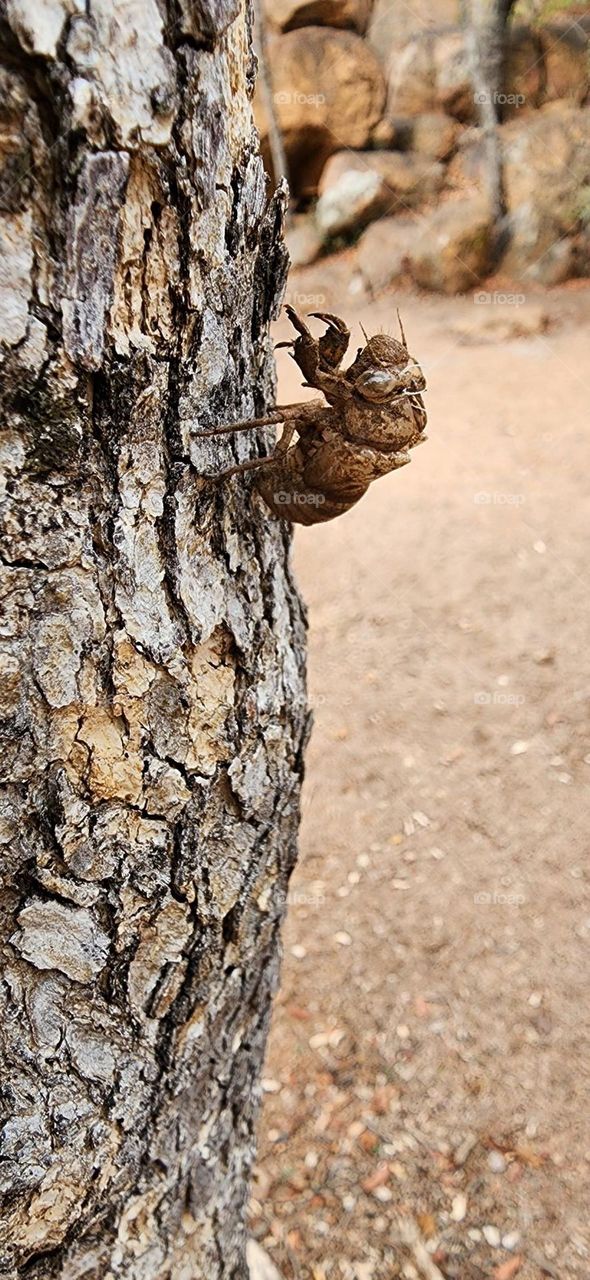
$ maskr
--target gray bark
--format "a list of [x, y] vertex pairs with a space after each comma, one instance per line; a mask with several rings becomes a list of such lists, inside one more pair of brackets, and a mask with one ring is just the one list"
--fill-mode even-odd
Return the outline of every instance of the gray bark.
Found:
[[250, 107], [254, 72], [250, 11], [237, 1], [6, 0], [1, 31], [0, 289], [3, 612], [0, 682], [2, 721], [0, 837], [2, 841], [0, 1032], [2, 1072], [0, 1273], [21, 1280], [182, 1280], [245, 1275], [243, 1213], [253, 1146], [257, 1086], [278, 959], [278, 936], [295, 846], [305, 724], [302, 609], [290, 574], [288, 528], [270, 517], [243, 477], [216, 487], [204, 476], [269, 445], [268, 432], [199, 442], [199, 430], [262, 413], [275, 397], [267, 323], [279, 305], [285, 278], [281, 196], [268, 203]]
[[496, 255], [500, 252], [502, 231], [501, 223], [506, 212], [503, 179], [503, 167], [498, 125], [502, 115], [500, 99], [503, 88], [506, 26], [514, 0], [462, 0], [462, 14], [465, 30], [471, 79], [485, 146], [487, 195], [496, 229]]

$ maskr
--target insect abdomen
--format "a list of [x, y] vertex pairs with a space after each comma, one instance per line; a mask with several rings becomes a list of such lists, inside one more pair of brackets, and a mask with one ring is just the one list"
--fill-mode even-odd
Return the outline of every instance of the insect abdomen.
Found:
[[267, 505], [275, 515], [299, 524], [310, 525], [330, 520], [345, 512], [363, 496], [368, 486], [358, 487], [352, 492], [345, 486], [346, 491], [341, 495], [334, 490], [320, 488], [309, 484], [306, 477], [295, 463], [295, 451], [264, 469], [257, 478], [256, 487]]

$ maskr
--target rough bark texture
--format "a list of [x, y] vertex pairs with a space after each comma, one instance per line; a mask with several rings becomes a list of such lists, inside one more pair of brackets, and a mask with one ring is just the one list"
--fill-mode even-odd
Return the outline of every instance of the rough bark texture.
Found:
[[268, 202], [252, 121], [251, 14], [239, 3], [177, 0], [6, 0], [1, 35], [0, 338], [2, 342], [3, 600], [1, 687], [4, 722], [1, 762], [6, 781], [1, 803], [3, 979], [0, 988], [3, 1071], [0, 1189], [3, 1199], [0, 1270], [3, 1277], [168, 1280], [244, 1275], [242, 1214], [253, 1145], [256, 1089], [277, 965], [278, 934], [295, 844], [305, 713], [302, 610], [288, 567], [288, 527], [269, 516], [245, 479], [214, 486], [203, 475], [249, 455], [251, 436], [199, 442], [199, 430], [262, 413], [273, 398], [273, 367], [267, 331], [285, 282], [281, 199]]

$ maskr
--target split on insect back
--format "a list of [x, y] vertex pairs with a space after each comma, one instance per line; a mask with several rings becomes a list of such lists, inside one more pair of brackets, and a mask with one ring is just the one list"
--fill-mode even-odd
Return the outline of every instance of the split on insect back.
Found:
[[254, 470], [256, 488], [274, 515], [307, 525], [334, 519], [358, 502], [374, 480], [410, 462], [410, 450], [425, 439], [426, 412], [421, 394], [426, 386], [422, 370], [409, 353], [400, 319], [401, 342], [382, 333], [367, 339], [347, 371], [340, 368], [351, 334], [342, 320], [327, 312], [310, 313], [328, 326], [319, 340], [314, 338], [305, 321], [289, 305], [285, 309], [298, 336], [285, 343], [305, 378], [303, 385], [321, 391], [323, 399], [278, 406], [263, 417], [203, 432], [202, 437], [228, 434], [270, 424], [283, 424], [283, 432], [272, 453], [235, 466], [213, 478], [220, 480], [245, 471]]

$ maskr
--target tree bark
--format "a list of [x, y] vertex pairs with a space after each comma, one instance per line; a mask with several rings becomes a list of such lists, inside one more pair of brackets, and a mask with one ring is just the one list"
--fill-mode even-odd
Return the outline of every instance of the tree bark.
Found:
[[200, 442], [199, 431], [264, 412], [275, 396], [268, 322], [279, 306], [286, 275], [281, 193], [268, 204], [250, 105], [254, 75], [250, 8], [237, 0], [5, 0], [1, 32], [0, 336], [2, 357], [3, 554], [1, 839], [3, 844], [1, 1042], [3, 1055], [0, 1273], [11, 1280], [188, 1280], [245, 1275], [243, 1214], [253, 1147], [257, 1086], [278, 962], [278, 935], [293, 864], [305, 733], [304, 617], [289, 568], [289, 529], [269, 515], [245, 478], [214, 485], [205, 476], [270, 445], [268, 431]]
[[501, 102], [504, 74], [506, 28], [514, 0], [461, 0], [462, 18], [465, 31], [471, 80], [485, 147], [486, 167], [486, 192], [495, 226], [494, 258], [498, 257], [504, 245], [505, 230], [502, 223], [506, 213], [501, 146], [498, 127], [502, 117]]

